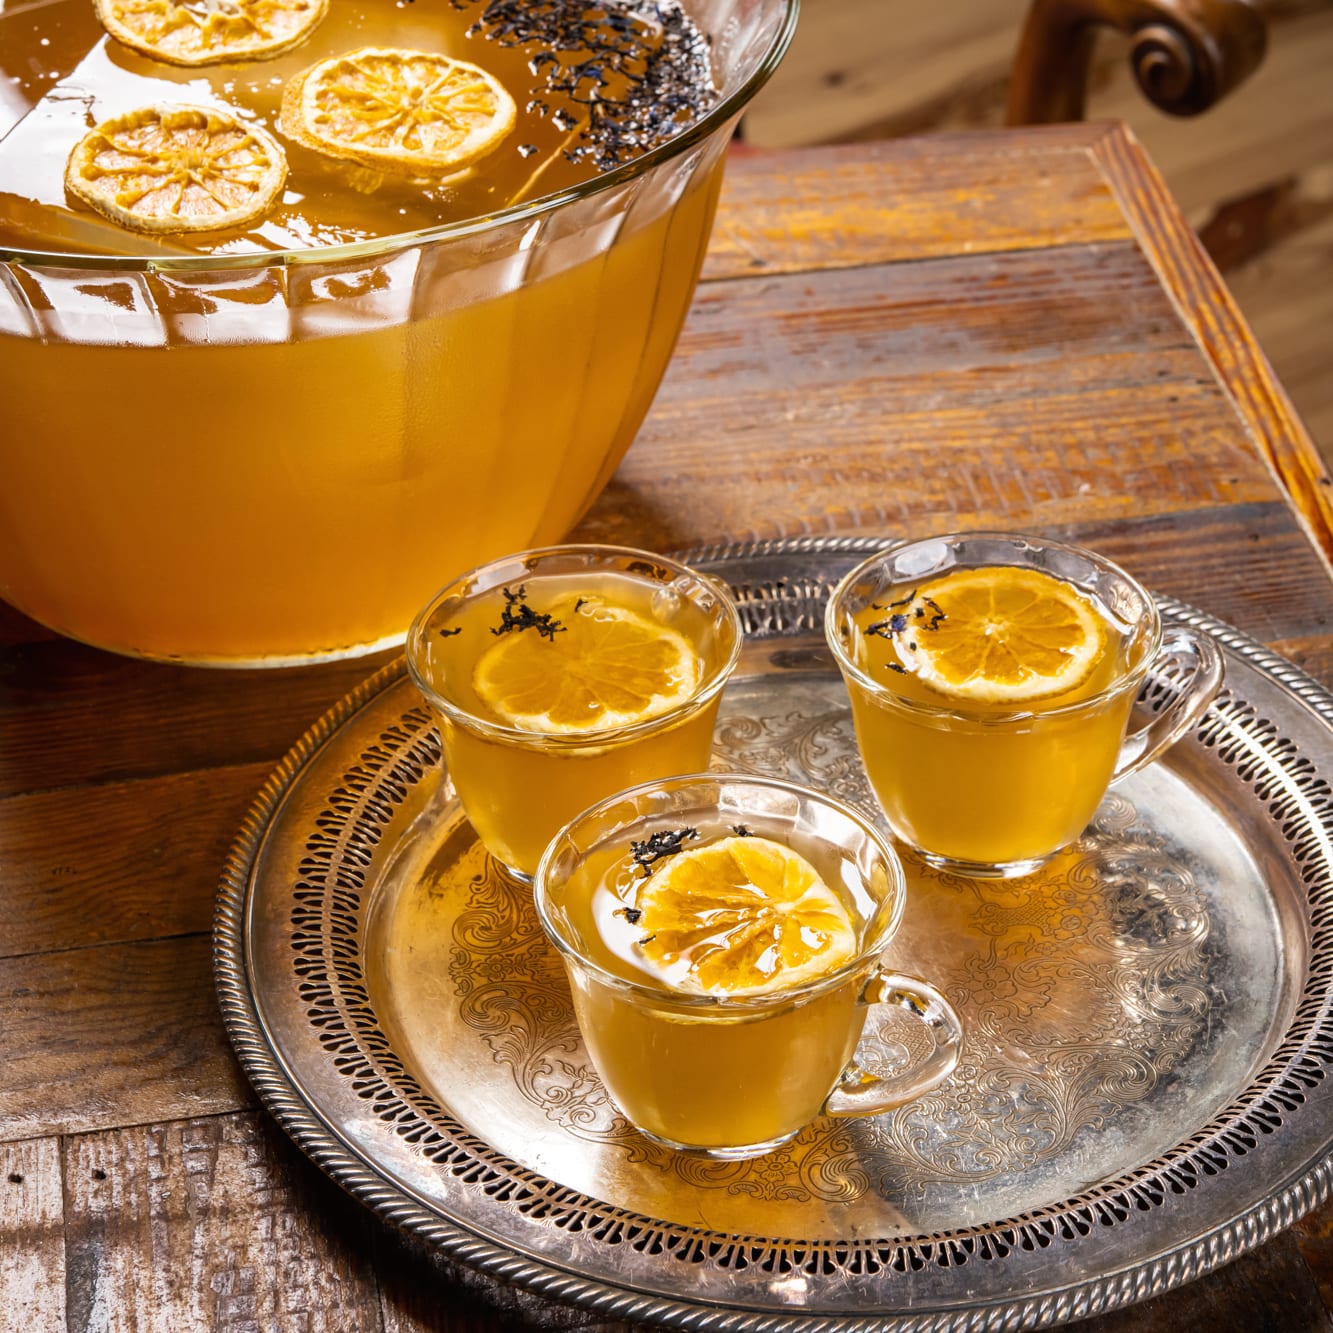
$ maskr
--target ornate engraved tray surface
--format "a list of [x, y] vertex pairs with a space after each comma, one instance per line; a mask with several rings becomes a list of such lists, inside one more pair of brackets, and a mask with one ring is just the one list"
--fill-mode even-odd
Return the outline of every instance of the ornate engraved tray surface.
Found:
[[[966, 1045], [957, 1073], [922, 1102], [869, 1120], [819, 1120], [784, 1150], [748, 1163], [708, 1163], [655, 1147], [631, 1130], [609, 1104], [579, 1041], [560, 964], [545, 944], [528, 896], [499, 875], [476, 843], [442, 771], [434, 724], [399, 663], [384, 669], [315, 725], [267, 782], [238, 837], [221, 883], [214, 940], [218, 993], [233, 1045], [267, 1107], [312, 1160], [379, 1213], [487, 1273], [620, 1318], [698, 1330], [993, 1330], [1048, 1326], [1121, 1306], [1189, 1281], [1263, 1241], [1328, 1196], [1333, 1135], [1333, 790], [1333, 695], [1255, 641], [1165, 598], [1163, 616], [1214, 634], [1226, 652], [1228, 685], [1191, 738], [1111, 792], [1081, 843], [1038, 876], [1006, 884], [968, 882], [909, 863], [909, 901], [892, 961], [941, 983], [965, 1021]], [[686, 557], [730, 583], [740, 603], [749, 641], [719, 718], [714, 766], [787, 775], [875, 810], [857, 757], [843, 689], [821, 639], [822, 605], [839, 574], [880, 543], [852, 538], [717, 548]], [[1161, 708], [1177, 685], [1165, 672], [1150, 677], [1140, 707]], [[885, 1061], [901, 1057], [911, 1032], [879, 1031]]]

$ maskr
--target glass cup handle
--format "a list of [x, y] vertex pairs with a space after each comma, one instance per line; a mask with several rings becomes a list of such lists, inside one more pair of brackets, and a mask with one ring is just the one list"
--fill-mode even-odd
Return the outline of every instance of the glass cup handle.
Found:
[[823, 1113], [834, 1116], [861, 1116], [879, 1113], [921, 1097], [945, 1079], [955, 1068], [962, 1048], [962, 1028], [956, 1011], [936, 988], [921, 979], [880, 969], [869, 979], [860, 997], [862, 1003], [891, 1005], [905, 1010], [929, 1030], [935, 1044], [928, 1058], [897, 1074], [885, 1077], [868, 1074], [853, 1059], [824, 1104]]
[[1174, 701], [1145, 726], [1127, 736], [1123, 743], [1111, 781], [1115, 782], [1142, 768], [1155, 759], [1197, 723], [1219, 692], [1224, 677], [1224, 661], [1220, 648], [1211, 636], [1184, 626], [1170, 626], [1164, 632], [1158, 661], [1174, 658], [1184, 663], [1192, 673]]

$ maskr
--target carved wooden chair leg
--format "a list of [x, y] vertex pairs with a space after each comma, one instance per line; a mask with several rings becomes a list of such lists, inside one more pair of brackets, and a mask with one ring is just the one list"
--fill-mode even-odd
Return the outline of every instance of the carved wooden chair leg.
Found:
[[1245, 0], [1031, 0], [1011, 74], [1006, 117], [1010, 125], [1047, 123], [1082, 119], [1094, 41], [1099, 27], [1114, 27], [1132, 38], [1131, 63], [1141, 90], [1156, 107], [1176, 115], [1194, 115], [1206, 110], [1247, 78], [1260, 65], [1266, 49], [1267, 24], [1255, 5]]

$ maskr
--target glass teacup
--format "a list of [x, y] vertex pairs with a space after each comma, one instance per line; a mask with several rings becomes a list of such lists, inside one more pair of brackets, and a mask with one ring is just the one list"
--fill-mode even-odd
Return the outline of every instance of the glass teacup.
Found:
[[720, 695], [739, 658], [742, 632], [736, 609], [719, 584], [673, 560], [645, 551], [609, 546], [567, 545], [514, 554], [464, 574], [439, 592], [415, 619], [406, 641], [409, 673], [437, 715], [447, 771], [470, 823], [489, 852], [515, 876], [530, 878], [549, 839], [562, 825], [597, 800], [634, 784], [707, 767]]
[[[1005, 878], [1028, 874], [1081, 834], [1110, 785], [1158, 757], [1199, 719], [1222, 685], [1223, 659], [1212, 638], [1180, 625], [1164, 630], [1153, 598], [1110, 560], [1075, 546], [1024, 535], [983, 532], [943, 536], [894, 546], [863, 561], [842, 579], [827, 604], [825, 632], [849, 692], [860, 753], [871, 785], [895, 835], [933, 865], [967, 876]], [[956, 682], [938, 672], [935, 634], [946, 621], [948, 595], [991, 596], [1009, 607], [1046, 593], [1042, 575], [1057, 585], [1055, 621], [1027, 631], [1038, 653], [1054, 659], [1051, 676], [1021, 679], [1018, 671], [986, 692], [960, 676]], [[1132, 706], [1149, 668], [1166, 658], [1179, 662], [1188, 674], [1175, 699], [1147, 725], [1127, 735]], [[1042, 642], [1063, 643], [1059, 605], [1064, 600], [1068, 620], [1087, 629], [1082, 640], [1049, 652]]]
[[[788, 1141], [817, 1115], [868, 1116], [922, 1096], [954, 1070], [962, 1043], [959, 1019], [945, 998], [928, 982], [894, 972], [880, 963], [904, 913], [905, 879], [896, 853], [864, 817], [836, 800], [781, 781], [735, 774], [697, 774], [642, 786], [611, 797], [576, 818], [554, 838], [541, 860], [534, 886], [537, 911], [567, 970], [577, 1019], [590, 1055], [613, 1101], [641, 1133], [670, 1147], [728, 1160], [756, 1156]], [[765, 986], [729, 990], [664, 975], [682, 965], [671, 938], [643, 934], [655, 921], [649, 895], [670, 903], [676, 890], [660, 880], [675, 857], [725, 852], [739, 844], [761, 858], [793, 853], [816, 873], [825, 897], [835, 895], [850, 929], [843, 951], [792, 965], [790, 986], [778, 968]], [[881, 1077], [864, 1072], [854, 1058], [872, 1005], [896, 1006], [929, 1035], [929, 1053]], [[700, 977], [716, 978], [728, 949], [744, 977], [791, 944], [790, 935], [751, 958], [766, 906], [752, 906], [755, 879], [735, 890], [751, 898], [738, 933], [707, 943]], [[801, 933], [821, 918], [804, 896], [807, 916], [786, 919]], [[699, 899], [710, 922], [720, 910]], [[665, 955], [649, 952], [661, 940]]]

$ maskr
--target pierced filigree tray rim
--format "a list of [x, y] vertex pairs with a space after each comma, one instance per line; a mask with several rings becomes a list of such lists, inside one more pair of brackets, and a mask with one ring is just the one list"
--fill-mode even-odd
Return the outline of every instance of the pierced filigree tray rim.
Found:
[[[791, 1328], [821, 1333], [938, 1333], [1048, 1326], [1113, 1310], [1189, 1282], [1270, 1239], [1333, 1193], [1333, 1122], [1321, 1140], [1295, 1143], [1298, 1168], [1273, 1184], [1267, 1196], [1172, 1247], [1153, 1246], [1130, 1263], [1084, 1273], [1013, 1300], [955, 1293], [910, 1309], [885, 1307], [848, 1313], [761, 1309], [745, 1305], [667, 1298], [562, 1266], [442, 1211], [350, 1142], [297, 1069], [285, 1060], [261, 1013], [249, 952], [248, 913], [260, 850], [271, 826], [312, 761], [330, 742], [356, 728], [358, 716], [407, 677], [401, 657], [375, 673], [314, 724], [280, 763], [256, 797], [233, 843], [220, 882], [214, 926], [214, 976], [224, 1023], [237, 1057], [265, 1107], [299, 1148], [340, 1185], [385, 1220], [420, 1237], [449, 1257], [493, 1278], [615, 1318], [724, 1333], [773, 1333]], [[810, 538], [693, 548], [683, 559], [729, 581], [755, 568], [762, 586], [741, 603], [762, 625], [766, 601], [810, 604], [805, 631], [810, 631], [822, 584], [866, 554], [891, 543], [882, 537]], [[1227, 655], [1259, 672], [1333, 735], [1333, 694], [1294, 665], [1238, 630], [1170, 598], [1157, 598], [1166, 619], [1190, 624], [1216, 638]], [[1010, 1240], [1027, 1248], [1031, 1220], [1020, 1217], [994, 1226], [1011, 1228]], [[1330, 1036], [1330, 1005], [1326, 1002], [1306, 1039]], [[812, 578], [796, 569], [802, 557], [829, 564]], [[950, 1237], [922, 1238], [946, 1247]], [[788, 585], [781, 575], [789, 564], [794, 576]]]

